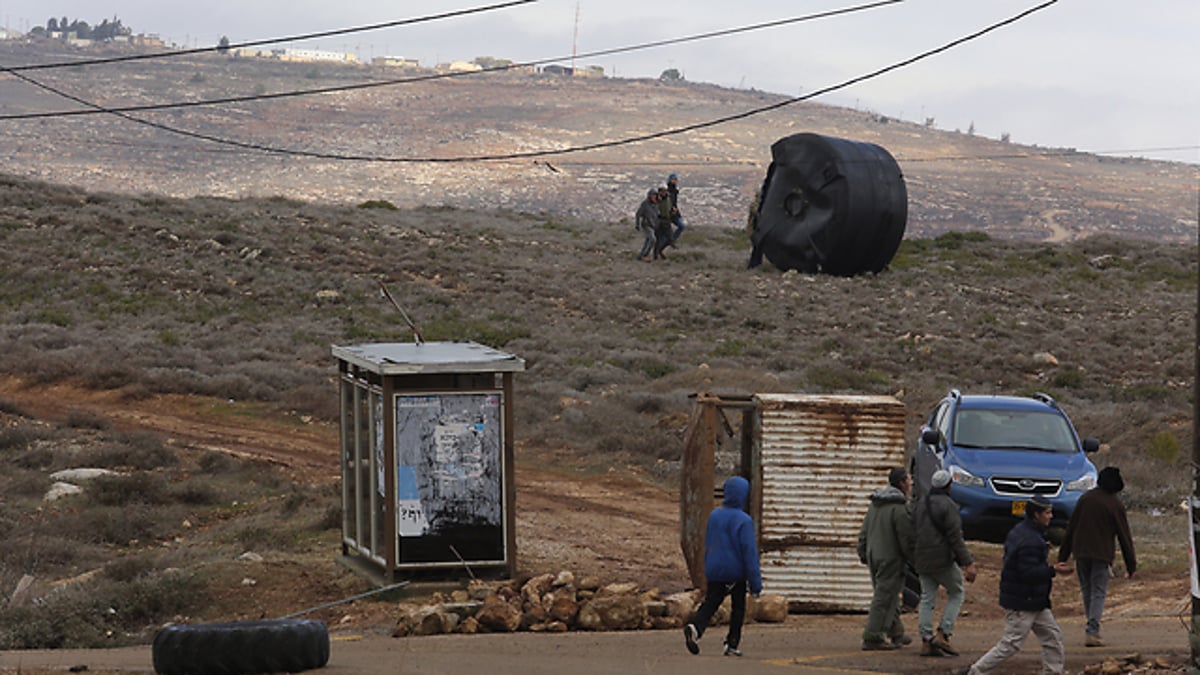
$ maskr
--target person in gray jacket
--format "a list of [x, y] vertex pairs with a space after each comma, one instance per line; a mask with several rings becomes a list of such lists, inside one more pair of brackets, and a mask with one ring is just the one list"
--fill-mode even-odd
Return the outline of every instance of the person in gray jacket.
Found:
[[[913, 528], [915, 535], [914, 568], [920, 579], [921, 595], [918, 612], [918, 628], [922, 641], [921, 656], [939, 657], [943, 655], [957, 656], [958, 652], [952, 647], [950, 640], [964, 597], [963, 579], [972, 584], [977, 575], [972, 556], [964, 541], [958, 505], [950, 498], [951, 476], [946, 470], [938, 470], [931, 477], [931, 491], [913, 503]], [[933, 618], [939, 586], [946, 589], [947, 603], [936, 631], [933, 627]]]
[[889, 485], [874, 492], [870, 497], [870, 504], [861, 526], [857, 544], [857, 554], [862, 563], [869, 566], [873, 590], [873, 596], [862, 638], [862, 650], [882, 650], [895, 649], [911, 643], [912, 639], [906, 635], [900, 616], [900, 594], [904, 585], [905, 565], [911, 563], [913, 548], [912, 524], [908, 501], [912, 488], [912, 478], [903, 467], [895, 467], [888, 474]]
[[651, 262], [650, 254], [655, 250], [657, 239], [656, 231], [659, 211], [658, 192], [657, 188], [652, 188], [648, 191], [646, 199], [640, 205], [635, 216], [635, 227], [644, 235], [644, 241], [639, 256], [639, 260]]

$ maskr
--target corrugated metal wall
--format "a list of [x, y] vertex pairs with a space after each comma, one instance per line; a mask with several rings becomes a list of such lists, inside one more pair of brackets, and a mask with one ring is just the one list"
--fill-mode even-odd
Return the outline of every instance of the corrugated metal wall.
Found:
[[856, 551], [857, 535], [872, 492], [886, 485], [887, 470], [905, 463], [904, 405], [893, 397], [784, 394], [756, 394], [758, 413], [755, 431], [755, 470], [761, 485], [761, 556], [765, 591], [786, 595], [794, 611], [857, 611], [869, 608], [872, 586], [867, 568], [859, 562]]

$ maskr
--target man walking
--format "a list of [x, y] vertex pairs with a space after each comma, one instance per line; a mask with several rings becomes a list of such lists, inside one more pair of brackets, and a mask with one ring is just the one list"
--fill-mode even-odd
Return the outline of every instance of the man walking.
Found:
[[1061, 629], [1052, 614], [1050, 596], [1053, 578], [1058, 574], [1070, 575], [1073, 568], [1061, 561], [1052, 566], [1048, 562], [1049, 544], [1045, 535], [1052, 517], [1052, 506], [1034, 497], [1026, 503], [1024, 520], [1013, 527], [1005, 540], [999, 599], [1001, 607], [1005, 609], [1005, 634], [990, 650], [969, 667], [956, 671], [954, 675], [986, 675], [1019, 650], [1031, 630], [1041, 643], [1042, 673], [1059, 675], [1064, 672], [1065, 656]]
[[670, 238], [671, 246], [677, 240], [686, 228], [686, 225], [678, 206], [679, 191], [677, 174], [671, 173], [668, 177], [667, 185], [671, 206], [671, 220], [675, 227], [675, 229]]
[[635, 216], [635, 226], [644, 236], [643, 245], [639, 255], [639, 260], [651, 262], [650, 256], [656, 247], [657, 237], [656, 233], [659, 209], [658, 202], [658, 192], [656, 188], [652, 188], [648, 191], [646, 199], [640, 204]]
[[1058, 557], [1059, 562], [1066, 562], [1073, 553], [1086, 617], [1085, 642], [1086, 647], [1104, 646], [1100, 633], [1100, 623], [1115, 554], [1114, 538], [1119, 542], [1125, 565], [1125, 579], [1131, 578], [1138, 567], [1125, 507], [1116, 495], [1124, 489], [1124, 482], [1117, 467], [1105, 467], [1099, 474], [1097, 486], [1080, 497], [1070, 520]]
[[[957, 656], [958, 652], [952, 647], [950, 640], [964, 597], [963, 579], [972, 584], [976, 577], [976, 570], [972, 556], [964, 541], [958, 505], [950, 498], [951, 476], [946, 470], [938, 470], [932, 475], [930, 492], [913, 504], [913, 527], [915, 535], [914, 567], [919, 576], [921, 593], [918, 615], [918, 627], [922, 642], [921, 656], [939, 657], [943, 655]], [[939, 586], [946, 589], [947, 602], [935, 634], [933, 627], [933, 617]]]
[[705, 546], [705, 563], [706, 591], [704, 601], [691, 622], [684, 626], [685, 646], [691, 654], [699, 654], [699, 643], [712, 617], [728, 594], [731, 599], [731, 612], [723, 652], [727, 656], [742, 656], [740, 649], [741, 631], [745, 613], [747, 586], [752, 595], [757, 596], [762, 592], [762, 580], [753, 518], [745, 511], [750, 491], [750, 484], [744, 477], [734, 476], [724, 481], [724, 503], [711, 512], [706, 525]]
[[911, 643], [900, 619], [900, 596], [904, 583], [906, 563], [911, 563], [913, 551], [913, 536], [911, 514], [908, 507], [908, 500], [912, 487], [912, 477], [901, 466], [891, 469], [888, 477], [889, 485], [873, 493], [870, 498], [870, 504], [859, 533], [857, 551], [860, 561], [869, 566], [873, 589], [873, 596], [862, 638], [862, 650], [885, 650], [894, 649]]

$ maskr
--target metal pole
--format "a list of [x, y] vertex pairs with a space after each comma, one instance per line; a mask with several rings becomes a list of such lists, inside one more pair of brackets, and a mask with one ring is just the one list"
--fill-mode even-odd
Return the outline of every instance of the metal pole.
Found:
[[[1192, 552], [1191, 570], [1192, 618], [1189, 636], [1190, 654], [1191, 659], [1189, 673], [1200, 673], [1200, 598], [1196, 580], [1197, 576], [1196, 559], [1200, 552], [1200, 530], [1197, 526], [1196, 518], [1200, 511], [1200, 442], [1200, 272], [1198, 272], [1197, 284], [1197, 306], [1195, 328], [1193, 415], [1193, 441], [1192, 464], [1193, 488], [1191, 506], [1189, 510], [1190, 547]], [[1200, 248], [1200, 194], [1197, 198], [1197, 244]]]

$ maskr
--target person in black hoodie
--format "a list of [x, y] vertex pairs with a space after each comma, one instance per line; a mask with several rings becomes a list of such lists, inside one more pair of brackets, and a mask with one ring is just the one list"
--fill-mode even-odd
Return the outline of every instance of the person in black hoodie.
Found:
[[1042, 673], [1060, 674], [1064, 672], [1065, 656], [1062, 633], [1052, 613], [1050, 596], [1053, 578], [1058, 574], [1068, 575], [1073, 571], [1068, 563], [1059, 562], [1052, 566], [1048, 563], [1049, 543], [1046, 538], [1046, 531], [1052, 518], [1052, 506], [1034, 497], [1025, 504], [1025, 519], [1012, 528], [1005, 541], [1000, 584], [999, 603], [1005, 610], [1005, 632], [995, 646], [969, 667], [956, 671], [954, 675], [986, 675], [1019, 650], [1031, 630], [1038, 639], [1042, 649]]
[[1058, 556], [1059, 562], [1065, 562], [1074, 554], [1086, 618], [1085, 643], [1086, 647], [1097, 647], [1105, 645], [1100, 635], [1100, 623], [1115, 554], [1114, 537], [1120, 544], [1125, 566], [1125, 579], [1131, 578], [1136, 570], [1137, 562], [1125, 508], [1117, 495], [1125, 486], [1118, 467], [1106, 467], [1099, 473], [1098, 484], [1079, 499], [1068, 525]]

